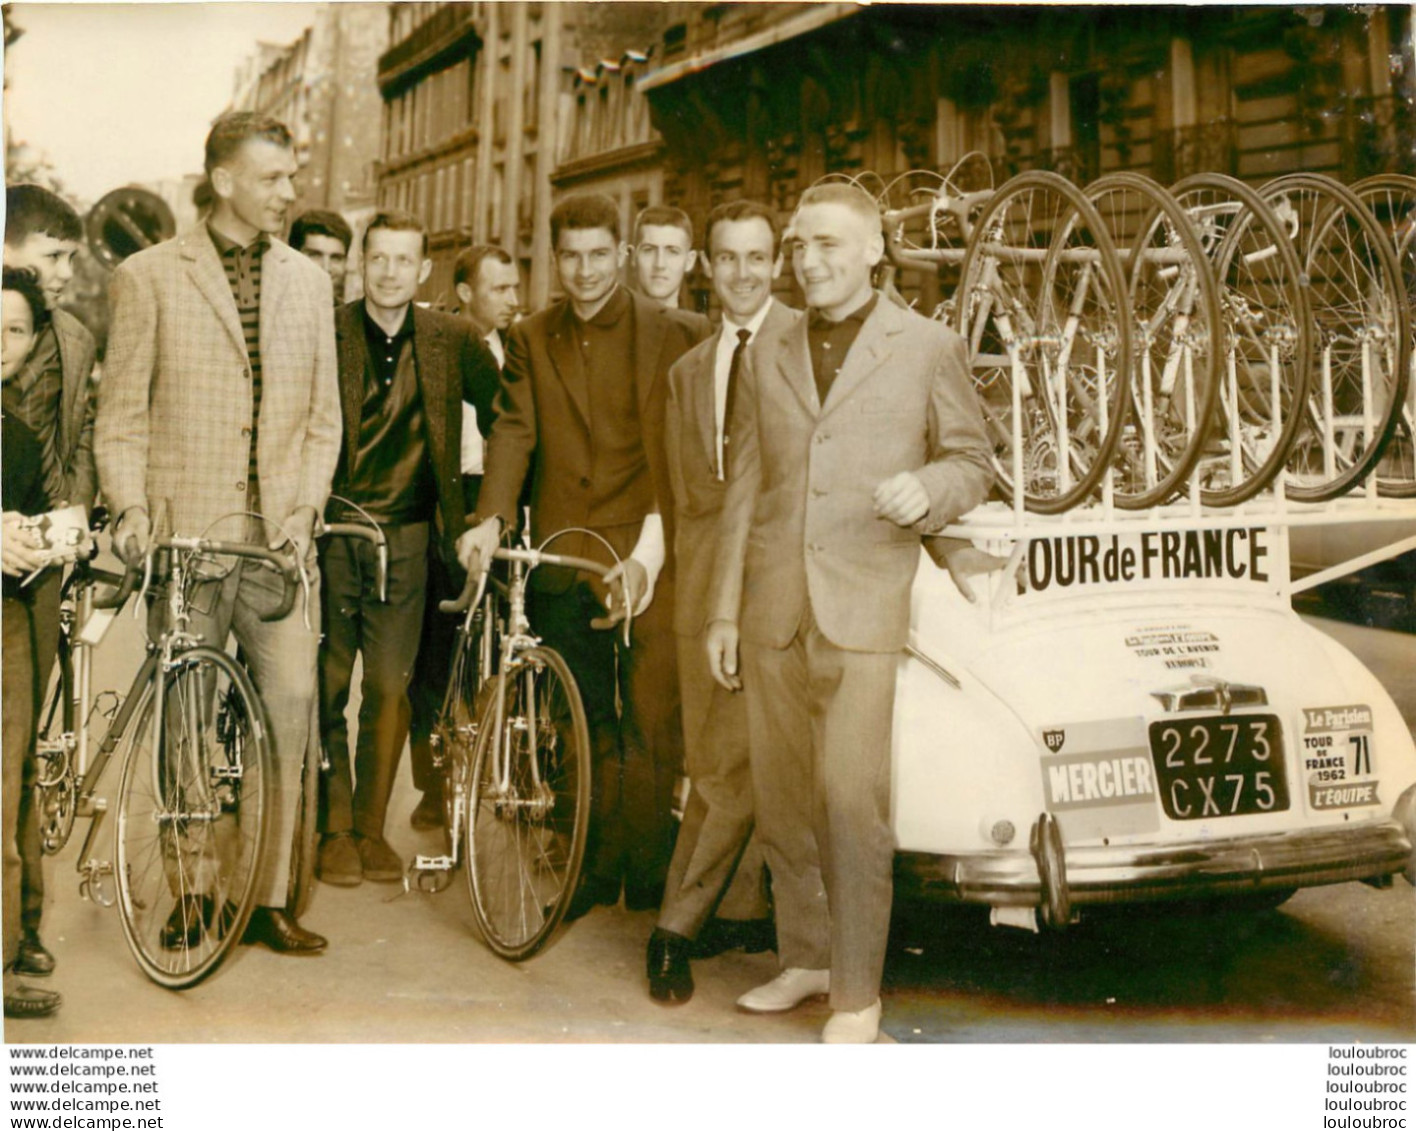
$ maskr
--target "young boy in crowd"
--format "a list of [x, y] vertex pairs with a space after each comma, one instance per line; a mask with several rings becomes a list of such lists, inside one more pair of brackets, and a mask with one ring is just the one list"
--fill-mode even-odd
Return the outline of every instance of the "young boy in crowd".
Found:
[[[0, 611], [0, 625], [3, 629], [3, 737], [0, 743], [0, 762], [3, 766], [0, 799], [3, 803], [3, 912], [4, 1016], [29, 1019], [50, 1015], [60, 1006], [60, 995], [23, 982], [20, 974], [49, 973], [22, 967], [18, 961], [21, 949], [22, 874], [29, 851], [38, 852], [38, 842], [23, 843], [20, 836], [22, 803], [33, 796], [25, 781], [27, 764], [33, 761], [36, 719], [41, 695], [36, 644], [34, 606], [39, 594], [34, 583], [25, 588], [20, 581], [41, 564], [31, 532], [22, 524], [25, 518], [48, 510], [41, 441], [16, 409], [15, 381], [48, 323], [48, 311], [35, 275], [6, 267], [0, 292], [0, 376], [4, 379], [0, 401], [0, 458], [0, 493], [3, 497], [3, 607]], [[39, 908], [34, 909], [32, 929], [37, 936]]]
[[[83, 225], [75, 209], [58, 195], [36, 184], [7, 185], [4, 245], [4, 267], [32, 271], [47, 312], [44, 325], [36, 327], [34, 343], [6, 386], [11, 411], [33, 434], [39, 445], [46, 511], [69, 505], [93, 506], [98, 482], [92, 448], [94, 409], [91, 381], [96, 351], [93, 336], [77, 318], [58, 308], [74, 276], [74, 265], [83, 235]], [[26, 803], [20, 814], [21, 836], [27, 845], [23, 878], [23, 922], [16, 967], [21, 974], [44, 976], [52, 972], [55, 961], [38, 936], [43, 892], [37, 813]], [[47, 570], [29, 586], [36, 653], [36, 676], [39, 688], [46, 688], [58, 649], [60, 569]]]

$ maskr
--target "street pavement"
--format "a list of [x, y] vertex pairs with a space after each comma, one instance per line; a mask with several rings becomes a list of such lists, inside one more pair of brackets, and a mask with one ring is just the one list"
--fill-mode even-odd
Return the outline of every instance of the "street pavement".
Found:
[[[642, 958], [654, 915], [601, 908], [559, 933], [545, 952], [520, 965], [494, 958], [476, 937], [463, 875], [437, 896], [369, 883], [351, 890], [318, 886], [304, 922], [332, 940], [327, 955], [284, 959], [264, 949], [241, 948], [208, 982], [183, 993], [166, 992], [146, 981], [127, 952], [116, 912], [79, 900], [74, 865], [82, 827], [64, 852], [50, 863], [44, 937], [60, 963], [51, 983], [65, 995], [64, 1008], [50, 1020], [5, 1023], [7, 1041], [168, 1043], [235, 1042], [788, 1042], [814, 1042], [829, 1012], [822, 1001], [782, 1016], [748, 1016], [733, 1008], [737, 995], [776, 974], [775, 955], [734, 953], [694, 964], [697, 994], [686, 1006], [662, 1007], [648, 998]], [[1400, 878], [1386, 891], [1355, 884], [1300, 892], [1278, 911], [1223, 914], [1184, 909], [1094, 914], [1060, 937], [989, 927], [977, 909], [900, 909], [892, 936], [884, 996], [887, 1038], [903, 1042], [1229, 1042], [1416, 1039], [1416, 892]], [[1359, 655], [1392, 692], [1410, 725], [1416, 722], [1416, 637], [1315, 620]], [[402, 855], [437, 849], [439, 836], [411, 831], [407, 819], [416, 798], [404, 768], [390, 814], [389, 839]]]

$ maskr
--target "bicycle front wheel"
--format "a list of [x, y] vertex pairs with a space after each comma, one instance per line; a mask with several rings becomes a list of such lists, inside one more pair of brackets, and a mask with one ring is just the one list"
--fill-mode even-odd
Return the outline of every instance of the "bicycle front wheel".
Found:
[[191, 987], [215, 971], [243, 933], [252, 909], [261, 865], [271, 785], [267, 739], [262, 708], [249, 675], [224, 652], [200, 646], [175, 656], [162, 678], [160, 718], [156, 678], [145, 687], [131, 725], [117, 803], [117, 866], [118, 906], [125, 936], [140, 967], [154, 981], [170, 990]]
[[73, 830], [77, 809], [77, 787], [75, 763], [76, 737], [72, 658], [67, 645], [61, 638], [60, 651], [53, 678], [40, 712], [36, 738], [34, 797], [38, 817], [42, 855], [56, 855], [67, 844]]
[[[476, 923], [489, 948], [505, 959], [518, 962], [536, 953], [555, 931], [574, 892], [584, 856], [590, 806], [590, 767], [588, 727], [579, 691], [565, 661], [551, 649], [533, 648], [523, 654], [489, 684], [473, 764], [466, 838], [467, 871]], [[497, 716], [498, 701], [504, 705], [500, 721]]]

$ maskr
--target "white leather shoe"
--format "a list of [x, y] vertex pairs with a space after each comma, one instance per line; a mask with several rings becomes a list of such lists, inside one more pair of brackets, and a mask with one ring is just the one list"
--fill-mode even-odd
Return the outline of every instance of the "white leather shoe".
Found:
[[807, 999], [829, 993], [830, 985], [830, 970], [811, 970], [799, 968], [787, 968], [773, 980], [746, 993], [737, 1000], [738, 1007], [749, 1012], [759, 1013], [780, 1012], [793, 1009]]
[[861, 1011], [853, 1012], [835, 1011], [824, 1028], [822, 1035], [822, 1043], [843, 1043], [850, 1044], [875, 1043], [878, 1037], [882, 1008], [881, 1003], [878, 999], [874, 1004]]

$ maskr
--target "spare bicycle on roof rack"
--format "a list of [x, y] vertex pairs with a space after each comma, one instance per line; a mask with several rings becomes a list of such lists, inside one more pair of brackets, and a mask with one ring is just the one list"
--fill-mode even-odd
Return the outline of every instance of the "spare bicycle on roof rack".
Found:
[[[1341, 645], [1293, 613], [1295, 593], [1416, 548], [1412, 321], [1416, 295], [1416, 179], [1386, 174], [1349, 187], [1309, 173], [1252, 186], [1222, 175], [1192, 175], [1169, 189], [1135, 173], [1113, 173], [1081, 188], [1052, 173], [1026, 172], [996, 187], [960, 187], [959, 166], [947, 173], [911, 172], [877, 191], [887, 245], [886, 290], [896, 298], [925, 272], [944, 299], [930, 314], [964, 335], [998, 473], [995, 496], [944, 532], [988, 552], [986, 571], [956, 580], [925, 563], [915, 579], [911, 644], [900, 659], [893, 743], [897, 889], [905, 897], [989, 905], [995, 924], [1065, 928], [1086, 905], [1223, 898], [1257, 908], [1275, 906], [1303, 887], [1357, 880], [1384, 887], [1399, 873], [1416, 880], [1416, 751], [1409, 726], [1380, 682]], [[1360, 531], [1369, 550], [1300, 579], [1291, 568], [1290, 533], [1338, 526]]]

